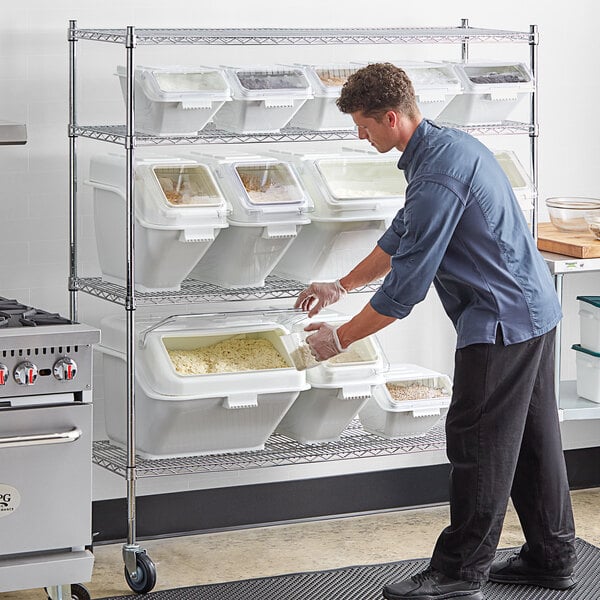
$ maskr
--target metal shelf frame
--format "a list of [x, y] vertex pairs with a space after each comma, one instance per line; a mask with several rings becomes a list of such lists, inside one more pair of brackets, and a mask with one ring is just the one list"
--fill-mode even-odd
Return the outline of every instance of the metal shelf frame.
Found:
[[[353, 140], [358, 139], [356, 134], [353, 130], [343, 131], [312, 131], [296, 128], [285, 128], [276, 133], [237, 134], [209, 127], [195, 135], [169, 136], [153, 136], [143, 133], [135, 132], [136, 147], [147, 146], [184, 145], [196, 144], [261, 143], [316, 141], [330, 141]], [[75, 136], [126, 146], [128, 141], [125, 125], [93, 125], [91, 126], [72, 126], [71, 133]], [[459, 128], [474, 135], [511, 135], [534, 134], [534, 127], [529, 123], [510, 121], [504, 121], [499, 123], [458, 126], [452, 123], [453, 127]]]
[[[187, 279], [182, 282], [180, 291], [174, 292], [136, 292], [137, 306], [200, 303], [234, 301], [250, 301], [254, 300], [295, 298], [307, 285], [298, 281], [271, 275], [266, 278], [265, 286], [233, 289], [225, 288], [209, 283]], [[125, 287], [103, 281], [100, 277], [93, 278], [76, 278], [75, 283], [78, 290], [97, 297], [123, 306], [127, 305], [127, 291]], [[378, 283], [372, 283], [355, 290], [351, 293], [372, 292], [378, 290]]]
[[[469, 27], [463, 20], [463, 26], [445, 28], [427, 27], [405, 28], [352, 28], [348, 29], [330, 28], [287, 29], [281, 28], [231, 29], [135, 29], [135, 42], [140, 45], [315, 45], [340, 44], [429, 44], [473, 42], [491, 43], [496, 42], [520, 42], [531, 43], [534, 39], [535, 34], [531, 32], [501, 30]], [[128, 41], [129, 29], [81, 29], [73, 28], [72, 33], [74, 40], [87, 40], [125, 45]]]
[[[348, 426], [337, 441], [306, 445], [279, 434], [272, 435], [267, 441], [264, 449], [249, 452], [163, 459], [145, 459], [138, 457], [138, 478], [172, 475], [184, 475], [253, 469], [275, 466], [287, 466], [364, 458], [404, 455], [413, 453], [446, 449], [444, 427], [442, 423], [437, 425], [425, 435], [409, 436], [399, 439], [388, 439], [373, 435], [363, 430], [358, 420], [354, 419]], [[102, 440], [94, 443], [94, 463], [116, 474], [124, 476], [125, 450], [108, 441]]]
[[[239, 135], [210, 128], [194, 136], [153, 136], [137, 133], [135, 129], [134, 94], [135, 48], [141, 45], [214, 45], [223, 46], [387, 44], [460, 44], [463, 61], [467, 61], [470, 43], [529, 43], [531, 70], [536, 81], [538, 39], [537, 26], [531, 25], [528, 31], [511, 31], [470, 27], [467, 19], [463, 19], [459, 27], [291, 29], [275, 28], [241, 29], [137, 29], [132, 26], [121, 29], [78, 29], [76, 21], [70, 20], [68, 31], [69, 53], [69, 286], [71, 319], [78, 320], [78, 293], [83, 292], [124, 307], [126, 314], [126, 355], [127, 367], [126, 390], [127, 439], [126, 448], [106, 458], [107, 447], [101, 443], [96, 445], [95, 462], [115, 471], [114, 460], [117, 455], [121, 466], [116, 470], [127, 479], [128, 540], [123, 547], [125, 567], [133, 581], [137, 576], [138, 556], [145, 552], [136, 541], [136, 481], [139, 469], [146, 476], [180, 473], [181, 467], [171, 467], [154, 460], [152, 468], [135, 456], [135, 312], [138, 305], [166, 304], [294, 297], [304, 286], [300, 283], [270, 277], [262, 289], [226, 290], [198, 282], [185, 281], [177, 293], [140, 293], [135, 290], [135, 178], [134, 167], [135, 149], [142, 146], [304, 141], [323, 141], [357, 139], [354, 131], [314, 132], [288, 128], [276, 134]], [[125, 211], [126, 247], [124, 256], [126, 279], [125, 286], [110, 285], [97, 278], [81, 278], [78, 273], [78, 183], [77, 144], [80, 137], [124, 146], [125, 152]], [[77, 122], [77, 44], [80, 40], [117, 44], [125, 48], [126, 79], [125, 90], [125, 125], [82, 125]], [[439, 439], [430, 447], [425, 440], [407, 445], [398, 441], [375, 442], [371, 439], [365, 448], [364, 432], [360, 434], [350, 428], [338, 445], [324, 451], [307, 450], [295, 445], [283, 449], [277, 438], [263, 451], [230, 464], [230, 459], [189, 459], [183, 472], [200, 472], [213, 469], [212, 464], [218, 461], [218, 468], [254, 468], [271, 464], [290, 464], [295, 461], [321, 461], [373, 455], [379, 452], [399, 454], [443, 447]], [[506, 122], [462, 128], [476, 135], [501, 134], [526, 134], [530, 137], [532, 178], [537, 191], [537, 92], [532, 92], [529, 123]], [[532, 229], [537, 232], [537, 192], [534, 197]]]

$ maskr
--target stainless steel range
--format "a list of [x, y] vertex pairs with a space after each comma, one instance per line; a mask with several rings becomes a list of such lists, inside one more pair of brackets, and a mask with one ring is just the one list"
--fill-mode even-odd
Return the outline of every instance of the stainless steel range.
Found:
[[7, 298], [0, 298], [0, 592], [43, 587], [51, 600], [86, 599], [90, 596], [80, 583], [91, 580], [93, 557], [91, 550], [92, 460], [92, 345], [100, 340], [99, 330]]

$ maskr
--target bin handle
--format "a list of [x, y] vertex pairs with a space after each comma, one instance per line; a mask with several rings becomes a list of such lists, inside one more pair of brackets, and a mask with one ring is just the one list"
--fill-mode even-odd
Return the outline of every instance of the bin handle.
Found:
[[267, 108], [288, 108], [294, 106], [294, 101], [287, 98], [282, 98], [278, 99], [264, 99], [264, 106]]
[[348, 400], [366, 398], [370, 398], [372, 394], [371, 389], [371, 385], [367, 384], [359, 384], [355, 385], [342, 386], [338, 392], [338, 398], [342, 400]]
[[245, 393], [233, 394], [224, 398], [222, 406], [227, 409], [237, 409], [258, 407], [258, 393], [246, 392]]
[[427, 409], [415, 409], [411, 411], [413, 416], [416, 417], [421, 417], [436, 416], [441, 414], [441, 412], [439, 408], [431, 408]]

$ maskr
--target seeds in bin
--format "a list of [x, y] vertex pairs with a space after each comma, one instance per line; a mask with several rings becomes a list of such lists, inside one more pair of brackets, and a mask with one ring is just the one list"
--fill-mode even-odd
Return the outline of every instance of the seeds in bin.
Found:
[[394, 402], [398, 402], [429, 399], [447, 396], [447, 393], [441, 388], [430, 387], [422, 384], [414, 384], [404, 385], [391, 383], [387, 383], [386, 386], [390, 394], [391, 398]]

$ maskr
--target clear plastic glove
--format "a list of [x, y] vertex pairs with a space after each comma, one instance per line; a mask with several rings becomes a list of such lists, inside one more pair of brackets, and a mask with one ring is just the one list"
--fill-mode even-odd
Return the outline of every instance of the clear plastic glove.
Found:
[[309, 311], [307, 316], [311, 317], [315, 315], [322, 309], [338, 301], [347, 294], [346, 289], [340, 284], [339, 280], [332, 282], [315, 282], [300, 293], [294, 307]]
[[346, 351], [341, 346], [335, 327], [326, 323], [313, 323], [305, 327], [305, 331], [316, 331], [305, 339], [310, 349], [313, 356], [319, 361], [324, 361]]

